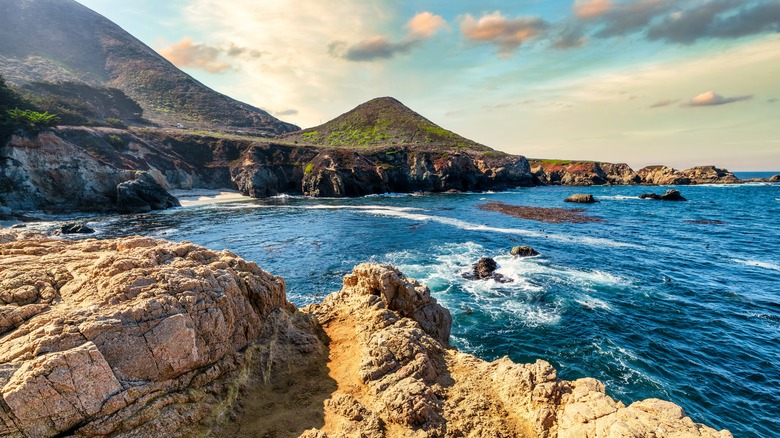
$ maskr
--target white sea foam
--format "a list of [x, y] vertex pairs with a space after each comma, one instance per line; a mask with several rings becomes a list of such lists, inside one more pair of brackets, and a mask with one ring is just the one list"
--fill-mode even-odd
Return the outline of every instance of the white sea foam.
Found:
[[253, 198], [242, 195], [239, 191], [221, 190], [177, 190], [170, 193], [178, 199], [183, 207], [191, 207], [230, 202], [243, 202], [252, 201]]
[[780, 264], [778, 264], [767, 262], [754, 260], [732, 259], [734, 262], [748, 266], [758, 267], [771, 270], [780, 271]]

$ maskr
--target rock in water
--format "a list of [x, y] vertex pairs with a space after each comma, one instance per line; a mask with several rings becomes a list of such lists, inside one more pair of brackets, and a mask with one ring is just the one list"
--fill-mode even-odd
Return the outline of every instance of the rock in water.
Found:
[[660, 196], [660, 200], [667, 201], [687, 201], [687, 199], [683, 197], [679, 191], [675, 190], [671, 189], [673, 190], [667, 190], [664, 194]]
[[61, 234], [90, 234], [95, 232], [95, 230], [85, 224], [71, 223], [63, 225], [60, 229]]
[[678, 190], [671, 189], [666, 191], [663, 195], [659, 195], [655, 193], [650, 193], [642, 194], [638, 197], [641, 199], [647, 199], [669, 201], [688, 201], [681, 194]]
[[462, 277], [471, 280], [483, 280], [492, 279], [498, 282], [505, 283], [514, 281], [505, 277], [501, 274], [495, 272], [498, 266], [496, 262], [491, 258], [487, 257], [483, 257], [476, 263], [472, 265], [472, 272], [462, 274]]
[[530, 257], [539, 255], [541, 254], [530, 246], [515, 246], [510, 251], [511, 255], [518, 257]]
[[780, 182], [780, 174], [772, 176], [767, 180], [770, 182]]
[[180, 206], [178, 199], [169, 194], [151, 175], [146, 172], [139, 172], [135, 180], [120, 183], [116, 188], [117, 197], [116, 202], [118, 211], [125, 213], [138, 213], [147, 212], [153, 210], [161, 210], [173, 207]]
[[565, 199], [564, 202], [583, 203], [594, 203], [598, 202], [592, 194], [573, 194]]

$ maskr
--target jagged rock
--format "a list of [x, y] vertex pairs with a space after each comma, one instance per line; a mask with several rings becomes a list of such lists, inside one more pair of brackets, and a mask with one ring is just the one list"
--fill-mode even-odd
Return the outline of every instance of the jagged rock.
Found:
[[780, 174], [772, 176], [767, 180], [770, 182], [780, 182]]
[[573, 194], [565, 199], [564, 202], [581, 203], [594, 203], [598, 202], [592, 194]]
[[642, 194], [638, 197], [641, 199], [647, 199], [669, 201], [688, 201], [681, 194], [678, 190], [670, 189], [663, 194], [659, 195], [655, 193], [650, 193]]
[[95, 230], [85, 224], [73, 223], [69, 223], [61, 226], [60, 231], [63, 234], [90, 234], [95, 232]]
[[153, 210], [161, 210], [173, 207], [180, 206], [178, 199], [169, 194], [148, 172], [139, 172], [135, 180], [120, 183], [116, 188], [116, 206], [119, 211], [125, 213], [134, 213], [147, 212]]
[[541, 254], [530, 246], [515, 246], [510, 251], [511, 255], [518, 257], [530, 257], [539, 255]]
[[461, 276], [469, 280], [483, 280], [492, 279], [501, 283], [508, 283], [514, 280], [505, 277], [501, 274], [495, 272], [498, 266], [496, 262], [491, 258], [487, 257], [483, 257], [476, 263], [472, 265], [472, 272], [464, 273]]
[[0, 409], [0, 435], [45, 437], [63, 433], [79, 435], [178, 436], [212, 413], [214, 407], [227, 398], [229, 386], [247, 364], [246, 349], [267, 332], [273, 313], [291, 314], [293, 307], [286, 301], [284, 281], [226, 251], [217, 253], [189, 243], [171, 243], [145, 238], [70, 241], [43, 237], [35, 234], [0, 230], [0, 396], [5, 409]]

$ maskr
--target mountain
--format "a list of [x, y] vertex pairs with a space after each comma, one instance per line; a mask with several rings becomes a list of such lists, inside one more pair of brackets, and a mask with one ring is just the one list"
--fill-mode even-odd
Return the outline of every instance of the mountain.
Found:
[[306, 144], [336, 147], [406, 146], [425, 146], [450, 148], [475, 151], [492, 151], [492, 149], [447, 130], [435, 124], [392, 97], [380, 97], [366, 102], [328, 122], [319, 126], [284, 135], [285, 140]]
[[[145, 118], [164, 125], [181, 124], [190, 127], [221, 128], [240, 128], [246, 131], [272, 135], [299, 130], [297, 126], [278, 120], [265, 111], [216, 92], [184, 73], [153, 50], [104, 17], [72, 0], [0, 0], [3, 16], [0, 28], [0, 74], [10, 83], [20, 87], [36, 82], [82, 84], [97, 88], [116, 88], [140, 104]], [[34, 93], [40, 86], [27, 87]]]

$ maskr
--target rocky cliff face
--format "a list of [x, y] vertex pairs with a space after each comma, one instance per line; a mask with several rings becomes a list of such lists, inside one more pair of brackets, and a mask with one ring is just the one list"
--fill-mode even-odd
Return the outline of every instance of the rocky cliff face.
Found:
[[679, 185], [702, 184], [728, 184], [741, 182], [731, 172], [711, 166], [701, 166], [681, 171], [667, 166], [649, 166], [635, 171], [626, 164], [618, 164], [599, 162], [555, 160], [530, 160], [531, 170], [535, 183], [541, 185], [567, 185], [578, 186], [601, 185]]
[[73, 242], [0, 230], [0, 435], [7, 436], [275, 436], [333, 437], [483, 436], [504, 437], [531, 436], [638, 436], [727, 437], [731, 434], [694, 423], [678, 406], [659, 400], [647, 400], [626, 406], [605, 395], [603, 385], [592, 379], [561, 381], [548, 363], [516, 364], [506, 358], [488, 363], [448, 347], [451, 318], [422, 285], [408, 279], [390, 265], [362, 264], [344, 278], [344, 288], [300, 313], [286, 301], [284, 281], [226, 251], [215, 253], [188, 243], [173, 243], [143, 238]]
[[313, 146], [294, 146], [270, 144], [253, 146], [243, 157], [243, 161], [233, 166], [231, 171], [237, 187], [245, 194], [255, 197], [272, 196], [281, 193], [298, 193], [315, 197], [331, 197], [360, 196], [393, 192], [407, 193], [417, 191], [440, 192], [450, 190], [466, 191], [477, 190], [501, 190], [513, 187], [532, 185], [528, 164], [524, 157], [517, 156], [485, 157], [483, 153], [427, 150], [408, 147], [378, 148], [363, 150], [324, 148]]
[[[165, 189], [212, 188], [225, 187], [231, 184], [227, 167], [198, 166], [189, 155], [179, 153], [164, 144], [145, 140], [127, 131], [104, 128], [60, 128], [32, 136], [15, 136], [5, 145], [0, 147], [0, 205], [15, 211], [36, 210], [65, 211], [69, 210], [138, 212], [178, 205], [176, 201], [169, 198]], [[139, 190], [147, 193], [139, 199]]]

